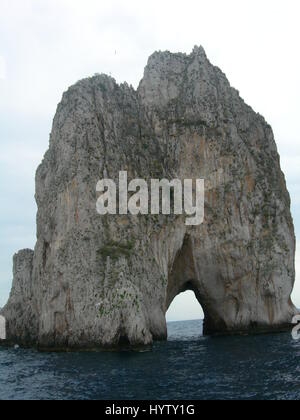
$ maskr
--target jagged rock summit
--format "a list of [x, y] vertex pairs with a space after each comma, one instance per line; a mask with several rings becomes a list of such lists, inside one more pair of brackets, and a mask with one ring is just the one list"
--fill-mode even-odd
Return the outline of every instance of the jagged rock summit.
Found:
[[[9, 301], [1, 313], [6, 319], [7, 341], [19, 344], [57, 349], [72, 348], [76, 349], [116, 347], [121, 343], [148, 345], [154, 340], [167, 338], [165, 314], [173, 299], [184, 290], [193, 289], [205, 313], [204, 334], [235, 333], [281, 330], [287, 326], [296, 312], [290, 298], [295, 278], [295, 235], [290, 210], [290, 200], [271, 127], [241, 99], [238, 92], [231, 87], [224, 74], [209, 62], [203, 49], [196, 47], [190, 55], [156, 52], [150, 57], [142, 80], [137, 90], [125, 84], [118, 85], [111, 77], [101, 75], [80, 81], [64, 94], [54, 119], [49, 149], [36, 173], [37, 229], [36, 249], [20, 251], [14, 258], [14, 281]], [[184, 216], [100, 215], [96, 212], [96, 183], [103, 178], [118, 179], [119, 171], [128, 171], [128, 178], [205, 179], [205, 220], [201, 226], [186, 226]]]

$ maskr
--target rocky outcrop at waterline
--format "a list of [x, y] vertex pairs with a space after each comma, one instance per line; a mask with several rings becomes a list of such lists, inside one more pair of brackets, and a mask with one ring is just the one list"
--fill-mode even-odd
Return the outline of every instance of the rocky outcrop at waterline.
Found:
[[[137, 90], [125, 84], [118, 85], [112, 78], [102, 75], [80, 81], [64, 94], [54, 119], [49, 149], [36, 173], [37, 229], [37, 243], [34, 251], [22, 251], [14, 257], [14, 280], [10, 299], [1, 313], [6, 319], [7, 340], [24, 345], [36, 345], [42, 348], [92, 348], [115, 347], [124, 342], [134, 345], [147, 345], [158, 339], [167, 339], [165, 314], [173, 299], [184, 290], [193, 289], [205, 313], [205, 334], [271, 331], [287, 327], [296, 311], [290, 298], [295, 278], [294, 256], [295, 240], [288, 193], [271, 127], [241, 99], [238, 92], [231, 87], [224, 74], [209, 62], [202, 48], [195, 48], [191, 55], [156, 52], [150, 57], [142, 80]], [[187, 226], [183, 215], [160, 216], [128, 215], [100, 216], [96, 211], [96, 184], [101, 177], [118, 181], [119, 171], [127, 171], [129, 178], [205, 179], [205, 219], [201, 226]]]

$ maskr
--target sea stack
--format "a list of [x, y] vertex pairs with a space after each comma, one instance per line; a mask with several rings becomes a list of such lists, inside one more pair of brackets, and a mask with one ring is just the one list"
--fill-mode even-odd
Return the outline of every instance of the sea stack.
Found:
[[[126, 83], [119, 85], [111, 77], [100, 75], [80, 81], [64, 94], [54, 119], [49, 148], [36, 174], [37, 242], [34, 251], [22, 250], [14, 258], [14, 278], [10, 299], [0, 314], [5, 317], [7, 342], [44, 349], [80, 349], [115, 348], [124, 343], [134, 346], [149, 345], [155, 340], [167, 339], [166, 312], [173, 299], [182, 291], [193, 290], [205, 313], [204, 334], [234, 334], [278, 331], [286, 328], [297, 311], [291, 300], [295, 276], [295, 237], [290, 208], [290, 199], [271, 127], [241, 99], [237, 90], [231, 87], [222, 71], [210, 63], [202, 47], [196, 47], [191, 54], [156, 52], [150, 58], [137, 91]], [[127, 171], [129, 179], [205, 179], [205, 222], [198, 226], [186, 226], [184, 215], [159, 216], [149, 215], [114, 215], [100, 216], [96, 211], [98, 179], [109, 178], [118, 183], [119, 171]]]

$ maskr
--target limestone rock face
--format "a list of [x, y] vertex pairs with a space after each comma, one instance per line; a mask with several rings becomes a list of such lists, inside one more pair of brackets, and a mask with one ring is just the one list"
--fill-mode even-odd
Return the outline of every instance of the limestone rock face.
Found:
[[[295, 239], [288, 193], [271, 127], [241, 99], [238, 92], [231, 87], [224, 74], [209, 62], [203, 49], [196, 47], [190, 55], [157, 52], [150, 57], [144, 76], [137, 90], [125, 84], [119, 85], [110, 77], [103, 75], [80, 81], [64, 94], [54, 120], [49, 149], [36, 173], [37, 229], [37, 243], [34, 252], [22, 251], [14, 259], [14, 284], [9, 302], [1, 313], [6, 318], [8, 339], [21, 344], [30, 344], [48, 348], [83, 348], [114, 347], [126, 342], [133, 346], [151, 344], [153, 340], [167, 338], [165, 314], [173, 299], [183, 290], [192, 289], [205, 312], [205, 334], [268, 331], [286, 328], [296, 311], [290, 299], [295, 277], [294, 257]], [[185, 216], [99, 215], [96, 211], [96, 183], [103, 178], [110, 178], [118, 182], [119, 171], [128, 171], [128, 178], [205, 179], [205, 220], [201, 226], [185, 226]]]
[[10, 341], [19, 342], [25, 344], [30, 345], [37, 335], [38, 331], [38, 322], [37, 309], [35, 301], [35, 296], [32, 283], [33, 258], [34, 254], [33, 251], [27, 249], [20, 252], [14, 256], [13, 263], [13, 283], [8, 303], [1, 313], [4, 317], [6, 330], [10, 331], [7, 337]]

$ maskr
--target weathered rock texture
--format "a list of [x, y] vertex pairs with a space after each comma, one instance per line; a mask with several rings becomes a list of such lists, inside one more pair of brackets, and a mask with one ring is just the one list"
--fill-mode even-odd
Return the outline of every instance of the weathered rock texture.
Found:
[[[36, 174], [37, 228], [37, 243], [34, 252], [22, 251], [14, 258], [14, 284], [9, 302], [1, 313], [6, 317], [8, 339], [15, 342], [49, 348], [80, 348], [113, 347], [128, 340], [131, 345], [148, 345], [155, 339], [165, 339], [167, 335], [165, 314], [174, 297], [186, 289], [192, 289], [205, 311], [205, 334], [278, 330], [289, 324], [296, 310], [290, 299], [295, 277], [294, 261], [295, 241], [289, 198], [271, 127], [241, 99], [238, 92], [230, 86], [224, 74], [209, 62], [202, 48], [195, 48], [191, 55], [158, 52], [151, 56], [137, 91], [125, 84], [119, 85], [110, 77], [100, 75], [79, 82], [65, 93], [55, 116], [49, 149]], [[96, 211], [96, 182], [107, 176], [117, 181], [120, 170], [127, 170], [130, 178], [205, 178], [205, 223], [197, 227], [186, 227], [185, 216], [99, 216]]]

